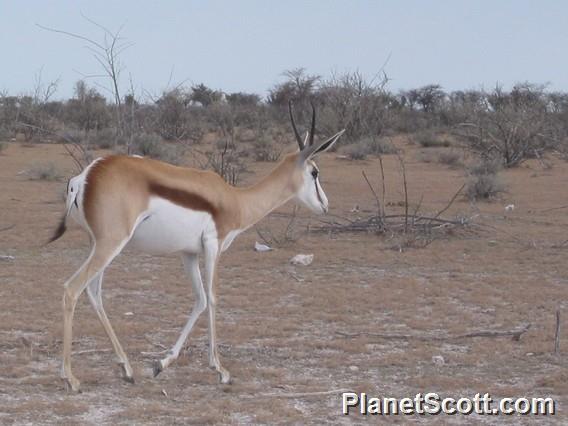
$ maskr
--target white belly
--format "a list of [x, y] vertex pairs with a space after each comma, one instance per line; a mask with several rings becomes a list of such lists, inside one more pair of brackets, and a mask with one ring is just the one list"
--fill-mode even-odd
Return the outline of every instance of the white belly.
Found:
[[152, 254], [167, 254], [182, 251], [194, 253], [202, 253], [204, 238], [216, 238], [216, 229], [211, 215], [207, 212], [191, 210], [177, 205], [161, 198], [153, 197], [150, 202], [148, 210], [143, 215], [147, 217], [141, 221], [128, 244], [129, 247]]

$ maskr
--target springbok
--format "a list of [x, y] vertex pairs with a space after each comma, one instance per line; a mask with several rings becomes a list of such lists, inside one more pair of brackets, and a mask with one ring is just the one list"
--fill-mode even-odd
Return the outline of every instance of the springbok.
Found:
[[[299, 151], [288, 155], [265, 177], [251, 187], [239, 188], [229, 185], [216, 173], [180, 167], [141, 157], [114, 155], [94, 160], [83, 172], [69, 181], [67, 190], [66, 211], [50, 242], [59, 239], [66, 230], [66, 220], [70, 216], [90, 234], [91, 252], [86, 261], [65, 284], [63, 300], [64, 324], [62, 377], [71, 391], [78, 391], [81, 383], [73, 376], [71, 366], [72, 322], [77, 301], [84, 288], [113, 346], [123, 371], [124, 379], [133, 383], [133, 372], [127, 357], [116, 336], [103, 307], [102, 298], [102, 280], [105, 269], [120, 252], [127, 246], [152, 254], [181, 253], [185, 269], [191, 280], [196, 298], [195, 305], [177, 341], [163, 359], [154, 361], [154, 377], [178, 358], [181, 349], [200, 314], [207, 308], [209, 315], [209, 365], [218, 372], [221, 383], [230, 383], [230, 374], [220, 363], [216, 342], [215, 315], [216, 298], [214, 289], [220, 254], [228, 248], [237, 235], [254, 225], [273, 210], [294, 198], [316, 213], [325, 213], [328, 209], [328, 201], [318, 179], [318, 169], [312, 158], [331, 148], [345, 131], [341, 131], [324, 141], [314, 144], [315, 122], [315, 110], [312, 105], [311, 129], [302, 140], [296, 126], [290, 102], [289, 112]], [[204, 255], [205, 287], [201, 277], [198, 257]]]

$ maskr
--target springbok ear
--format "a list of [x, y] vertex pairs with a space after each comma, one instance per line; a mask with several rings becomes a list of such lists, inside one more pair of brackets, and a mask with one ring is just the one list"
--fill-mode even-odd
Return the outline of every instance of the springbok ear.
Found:
[[301, 160], [306, 161], [317, 155], [330, 149], [337, 141], [340, 137], [347, 130], [343, 129], [328, 139], [315, 145], [310, 146], [301, 151]]

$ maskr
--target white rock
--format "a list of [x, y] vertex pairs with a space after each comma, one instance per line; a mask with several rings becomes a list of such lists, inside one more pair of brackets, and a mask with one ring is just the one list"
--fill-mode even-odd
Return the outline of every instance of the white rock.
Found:
[[357, 366], [353, 365], [349, 367], [349, 370], [355, 372], [359, 371], [359, 368]]
[[513, 204], [508, 204], [510, 205], [505, 206], [505, 210], [506, 212], [510, 212], [514, 211], [515, 207], [515, 205]]
[[272, 248], [267, 245], [259, 243], [260, 242], [255, 242], [254, 249], [255, 251], [260, 252], [265, 252], [273, 250]]
[[133, 316], [134, 314], [133, 312], [129, 311], [130, 312], [125, 312], [124, 315], [127, 316]]
[[302, 265], [306, 266], [311, 264], [313, 262], [314, 256], [313, 254], [297, 254], [297, 255], [290, 259], [290, 263], [294, 265]]
[[445, 362], [444, 358], [440, 355], [436, 355], [432, 357], [432, 362], [437, 366], [442, 366], [446, 363]]

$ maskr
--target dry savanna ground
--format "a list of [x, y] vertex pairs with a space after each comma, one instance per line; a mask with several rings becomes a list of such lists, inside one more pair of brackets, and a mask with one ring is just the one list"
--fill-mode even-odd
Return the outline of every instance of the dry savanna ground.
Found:
[[[568, 215], [567, 202], [568, 163], [551, 157], [551, 169], [534, 160], [501, 174], [508, 190], [495, 201], [472, 204], [460, 196], [443, 217], [466, 216], [485, 226], [441, 236], [424, 248], [407, 247], [399, 237], [346, 233], [332, 234], [312, 231], [322, 222], [302, 208], [293, 230], [296, 241], [278, 244], [275, 251], [260, 254], [252, 249], [258, 234], [252, 229], [238, 239], [223, 257], [218, 288], [218, 332], [222, 360], [233, 376], [232, 385], [220, 385], [207, 363], [206, 314], [199, 320], [178, 361], [154, 379], [151, 366], [155, 354], [174, 343], [193, 304], [193, 295], [178, 256], [154, 257], [125, 251], [107, 270], [103, 287], [106, 310], [135, 370], [136, 384], [122, 382], [110, 344], [84, 294], [79, 303], [74, 322], [74, 371], [82, 383], [82, 394], [67, 394], [58, 376], [62, 333], [61, 302], [64, 282], [89, 254], [87, 236], [75, 226], [58, 242], [42, 247], [62, 213], [66, 178], [76, 174], [73, 163], [60, 144], [26, 145], [12, 141], [0, 155], [0, 256], [0, 275], [0, 424], [309, 424], [358, 422], [366, 418], [341, 416], [340, 396], [311, 394], [345, 388], [371, 395], [402, 397], [430, 391], [453, 397], [489, 392], [493, 397], [550, 396], [556, 398], [558, 414], [543, 421], [565, 423], [568, 400], [567, 368], [568, 334], [561, 340], [560, 354], [554, 354], [555, 312], [565, 310], [568, 281]], [[348, 161], [331, 152], [319, 160], [323, 182], [334, 215], [354, 218], [374, 209], [374, 200], [360, 174], [363, 168], [374, 183], [379, 179], [378, 160]], [[444, 207], [465, 178], [463, 170], [421, 161], [421, 148], [398, 140], [406, 165], [411, 203], [423, 198], [421, 210], [432, 213]], [[403, 417], [377, 420], [400, 422], [534, 422], [534, 417]], [[397, 157], [385, 156], [389, 208], [396, 209], [403, 197]], [[482, 337], [441, 340], [428, 337], [457, 335], [484, 330], [512, 330], [530, 323], [531, 327], [520, 339]], [[293, 206], [287, 205], [258, 225], [281, 239]], [[53, 181], [29, 180], [28, 172], [36, 163], [53, 162], [62, 179]], [[251, 182], [273, 166], [269, 163], [253, 163], [243, 182]], [[315, 257], [311, 266], [292, 266], [288, 260], [297, 253], [313, 253]], [[423, 339], [386, 339], [371, 334], [421, 335]], [[568, 326], [568, 314], [562, 313], [561, 326]], [[435, 356], [443, 356], [443, 366], [432, 362]], [[507, 204], [515, 204], [514, 212], [504, 212]]]

